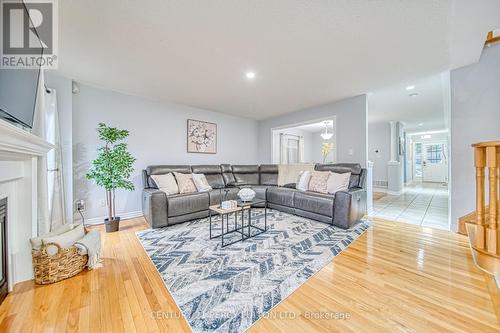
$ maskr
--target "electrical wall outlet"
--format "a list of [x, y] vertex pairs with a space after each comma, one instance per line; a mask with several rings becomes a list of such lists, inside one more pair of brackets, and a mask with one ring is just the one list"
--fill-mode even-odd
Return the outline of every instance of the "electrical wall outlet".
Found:
[[105, 199], [102, 199], [100, 202], [100, 206], [102, 207], [106, 207], [107, 205], [107, 203]]
[[75, 202], [75, 207], [76, 211], [85, 211], [85, 204], [84, 200], [80, 199]]

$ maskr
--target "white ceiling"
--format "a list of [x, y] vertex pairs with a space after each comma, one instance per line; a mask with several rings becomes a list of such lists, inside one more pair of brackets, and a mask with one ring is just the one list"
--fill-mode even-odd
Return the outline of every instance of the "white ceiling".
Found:
[[[452, 0], [308, 1], [275, 0], [259, 1], [227, 0], [210, 1], [186, 0], [59, 0], [59, 72], [77, 81], [156, 100], [170, 101], [257, 119], [261, 119], [380, 89], [388, 85], [400, 84], [459, 66], [477, 61], [487, 31], [500, 26], [500, 0], [470, 1]], [[248, 70], [254, 70], [258, 76], [251, 82], [246, 81], [244, 73]]]
[[[370, 123], [397, 121], [402, 121], [405, 125], [406, 131], [440, 130], [446, 128], [445, 115], [445, 110], [449, 96], [449, 76], [445, 74], [440, 74], [417, 80], [407, 81], [406, 83], [387, 87], [373, 92], [368, 95], [368, 118]], [[412, 85], [416, 87], [408, 92], [406, 87]], [[414, 97], [408, 96], [416, 92], [418, 95]]]

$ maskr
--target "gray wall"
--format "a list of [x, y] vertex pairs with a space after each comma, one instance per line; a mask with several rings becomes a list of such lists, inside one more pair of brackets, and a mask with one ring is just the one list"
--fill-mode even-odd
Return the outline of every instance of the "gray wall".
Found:
[[[387, 164], [390, 159], [390, 143], [391, 139], [390, 132], [390, 125], [387, 121], [383, 123], [370, 123], [368, 126], [368, 159], [374, 163], [373, 170], [373, 181], [388, 181]], [[374, 152], [378, 149], [379, 153]]]
[[65, 199], [66, 221], [72, 221], [73, 215], [73, 177], [72, 154], [72, 83], [69, 79], [56, 75], [52, 72], [46, 71], [44, 75], [45, 82], [47, 87], [55, 89], [57, 96], [57, 104], [59, 116], [61, 134], [63, 178], [65, 194]]
[[472, 144], [483, 141], [500, 140], [500, 45], [496, 45], [484, 50], [479, 63], [451, 71], [451, 193], [451, 214], [452, 230], [456, 230], [458, 218], [470, 212], [475, 210], [475, 176]]
[[317, 119], [324, 119], [332, 116], [336, 117], [337, 162], [356, 162], [366, 166], [367, 156], [367, 102], [366, 95], [361, 95], [325, 105], [306, 109], [288, 114], [267, 119], [259, 122], [259, 163], [270, 163], [272, 160], [271, 143], [271, 129], [283, 126], [296, 124]]
[[[106, 215], [106, 209], [99, 203], [106, 198], [103, 190], [85, 179], [85, 174], [100, 145], [95, 128], [99, 122], [129, 130], [130, 136], [127, 141], [131, 152], [137, 159], [132, 180], [136, 188], [135, 192], [118, 191], [116, 205], [117, 213], [141, 211], [141, 170], [150, 164], [217, 164], [222, 163], [245, 164], [256, 163], [258, 158], [257, 149], [257, 134], [258, 129], [256, 121], [181, 105], [154, 102], [149, 100], [80, 84], [80, 93], [73, 95], [73, 139], [74, 200], [85, 199], [87, 204], [86, 215], [89, 219]], [[218, 126], [218, 154], [187, 154], [186, 149], [186, 119], [194, 119], [215, 122]]]

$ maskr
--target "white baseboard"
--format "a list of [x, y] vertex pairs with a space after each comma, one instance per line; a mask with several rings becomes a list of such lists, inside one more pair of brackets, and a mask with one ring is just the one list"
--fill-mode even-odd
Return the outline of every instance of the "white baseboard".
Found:
[[[128, 219], [140, 217], [144, 216], [142, 211], [134, 211], [132, 212], [121, 213], [117, 214], [121, 219], [121, 221]], [[90, 218], [85, 220], [85, 224], [92, 225], [104, 224], [104, 219], [108, 217], [107, 216], [104, 216], [100, 217]]]

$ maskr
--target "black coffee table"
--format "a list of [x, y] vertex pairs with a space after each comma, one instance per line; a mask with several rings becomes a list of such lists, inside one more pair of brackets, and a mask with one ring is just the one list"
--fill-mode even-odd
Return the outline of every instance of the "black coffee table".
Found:
[[[210, 206], [209, 211], [209, 221], [210, 239], [221, 237], [221, 242], [222, 248], [233, 244], [256, 236], [267, 231], [267, 200], [254, 198], [252, 201], [245, 201], [237, 200], [237, 208], [228, 210], [222, 209], [218, 205]], [[256, 205], [261, 205], [264, 204], [264, 228], [252, 224], [252, 209]], [[221, 216], [221, 233], [212, 237], [212, 217], [213, 213], [217, 214]], [[229, 243], [224, 243], [224, 237], [235, 232], [241, 234], [241, 237], [236, 240]], [[233, 228], [230, 229], [229, 220], [229, 216], [233, 213], [235, 219]], [[238, 216], [241, 212], [241, 227], [238, 223]], [[251, 229], [253, 228], [260, 231], [252, 234]], [[247, 218], [245, 219], [245, 213], [247, 213]]]

